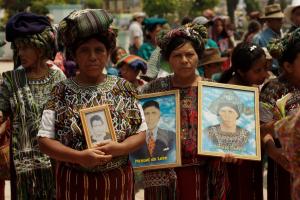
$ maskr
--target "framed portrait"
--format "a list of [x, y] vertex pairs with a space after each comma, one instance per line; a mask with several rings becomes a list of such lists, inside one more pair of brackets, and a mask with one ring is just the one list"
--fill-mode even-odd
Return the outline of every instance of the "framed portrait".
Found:
[[130, 160], [134, 169], [144, 170], [151, 169], [166, 168], [179, 166], [181, 165], [180, 142], [180, 124], [179, 93], [178, 89], [171, 91], [147, 94], [138, 96], [138, 98], [143, 109], [148, 129], [146, 132], [146, 142], [142, 147], [129, 155]]
[[110, 112], [109, 107], [108, 105], [101, 105], [97, 106], [83, 109], [80, 110], [80, 117], [82, 122], [85, 138], [89, 149], [90, 148], [94, 146], [94, 145], [103, 141], [110, 140], [116, 141], [116, 135], [113, 127], [112, 120]]
[[198, 83], [198, 93], [199, 97], [198, 112], [199, 135], [198, 140], [198, 154], [214, 156], [223, 156], [229, 153], [240, 159], [255, 160], [260, 160], [261, 158], [260, 136], [259, 121], [259, 99], [258, 88], [216, 83], [202, 81]]

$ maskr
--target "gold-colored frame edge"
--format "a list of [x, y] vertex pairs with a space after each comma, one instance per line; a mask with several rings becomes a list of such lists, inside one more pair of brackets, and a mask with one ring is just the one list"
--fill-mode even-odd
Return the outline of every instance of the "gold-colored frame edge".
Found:
[[88, 147], [88, 148], [92, 148], [93, 146], [91, 142], [90, 134], [88, 132], [88, 127], [86, 123], [87, 119], [86, 118], [86, 114], [98, 111], [104, 111], [109, 130], [111, 134], [113, 141], [117, 141], [115, 131], [112, 123], [112, 119], [110, 114], [109, 105], [107, 104], [102, 104], [104, 105], [92, 106], [94, 107], [84, 108], [79, 110], [80, 116], [82, 123], [84, 134]]
[[180, 127], [180, 95], [179, 90], [169, 90], [169, 91], [144, 94], [138, 95], [138, 99], [148, 98], [155, 97], [171, 95], [175, 95], [176, 107], [176, 148], [176, 154], [177, 160], [176, 158], [176, 163], [168, 164], [154, 165], [150, 165], [146, 167], [133, 167], [135, 171], [136, 170], [143, 170], [162, 169], [167, 168], [180, 167], [182, 163], [181, 158], [181, 150]]
[[237, 158], [248, 160], [255, 160], [260, 161], [261, 159], [261, 149], [260, 134], [259, 113], [259, 107], [258, 88], [254, 87], [244, 86], [229, 84], [218, 83], [205, 81], [199, 81], [198, 84], [198, 153], [199, 155], [216, 156], [221, 157], [225, 155], [227, 153], [213, 153], [203, 152], [202, 149], [203, 144], [202, 143], [202, 123], [201, 125], [202, 117], [202, 110], [200, 109], [202, 104], [202, 86], [210, 86], [229, 89], [233, 89], [247, 91], [254, 92], [255, 98], [255, 110], [256, 118], [255, 116], [256, 132], [256, 151], [257, 155], [255, 156], [243, 156], [236, 154], [232, 154]]

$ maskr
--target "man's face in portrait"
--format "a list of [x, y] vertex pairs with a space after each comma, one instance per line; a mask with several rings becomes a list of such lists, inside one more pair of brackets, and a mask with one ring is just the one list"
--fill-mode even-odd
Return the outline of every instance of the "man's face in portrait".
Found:
[[145, 118], [147, 125], [149, 129], [150, 130], [154, 130], [157, 125], [159, 121], [160, 117], [160, 110], [153, 106], [151, 106], [144, 109]]
[[91, 124], [92, 130], [94, 135], [95, 134], [100, 134], [102, 130], [103, 124], [104, 123], [100, 120], [93, 120]]

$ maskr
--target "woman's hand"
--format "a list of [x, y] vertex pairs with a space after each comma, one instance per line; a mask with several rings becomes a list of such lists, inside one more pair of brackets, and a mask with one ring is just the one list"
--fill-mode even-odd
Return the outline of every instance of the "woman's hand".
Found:
[[3, 122], [0, 126], [0, 138], [5, 132], [6, 134], [6, 127], [8, 122], [8, 118], [7, 120]]
[[282, 148], [277, 148], [274, 143], [275, 142], [270, 141], [266, 143], [266, 151], [268, 155], [269, 156], [276, 162], [285, 169], [285, 170], [290, 171], [291, 169], [290, 163], [286, 156], [285, 156], [283, 151]]
[[107, 155], [97, 147], [93, 147], [95, 148], [87, 149], [86, 149], [80, 152], [80, 155], [77, 163], [86, 168], [93, 168], [99, 165], [103, 165], [107, 163], [112, 160], [112, 155]]
[[111, 141], [104, 141], [98, 144], [97, 143], [97, 148], [98, 147], [100, 151], [104, 152], [106, 154], [112, 155], [112, 157], [114, 157], [124, 155], [128, 153], [124, 152], [124, 145], [121, 143], [115, 142], [117, 141], [113, 141], [109, 140]]
[[134, 151], [141, 147], [145, 142], [146, 134], [145, 130], [140, 132], [127, 138], [123, 141], [119, 143], [118, 142], [109, 140], [110, 141], [104, 141], [98, 144], [97, 143], [97, 147], [106, 154], [112, 155], [112, 157], [114, 157], [124, 155], [128, 155], [129, 153]]
[[260, 133], [262, 141], [264, 141], [265, 136], [269, 134], [273, 137], [274, 137], [274, 125], [276, 121], [274, 120], [275, 121], [271, 121], [267, 123], [261, 124], [260, 129]]
[[241, 164], [242, 161], [239, 159], [233, 156], [235, 155], [231, 154], [224, 154], [226, 155], [222, 157], [222, 162], [231, 163], [237, 164]]

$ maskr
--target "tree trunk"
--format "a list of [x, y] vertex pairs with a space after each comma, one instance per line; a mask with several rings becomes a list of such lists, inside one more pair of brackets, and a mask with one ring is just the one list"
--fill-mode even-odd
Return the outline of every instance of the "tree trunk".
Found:
[[227, 5], [227, 9], [228, 15], [233, 23], [234, 21], [234, 12], [238, 3], [238, 0], [228, 0], [226, 1]]

